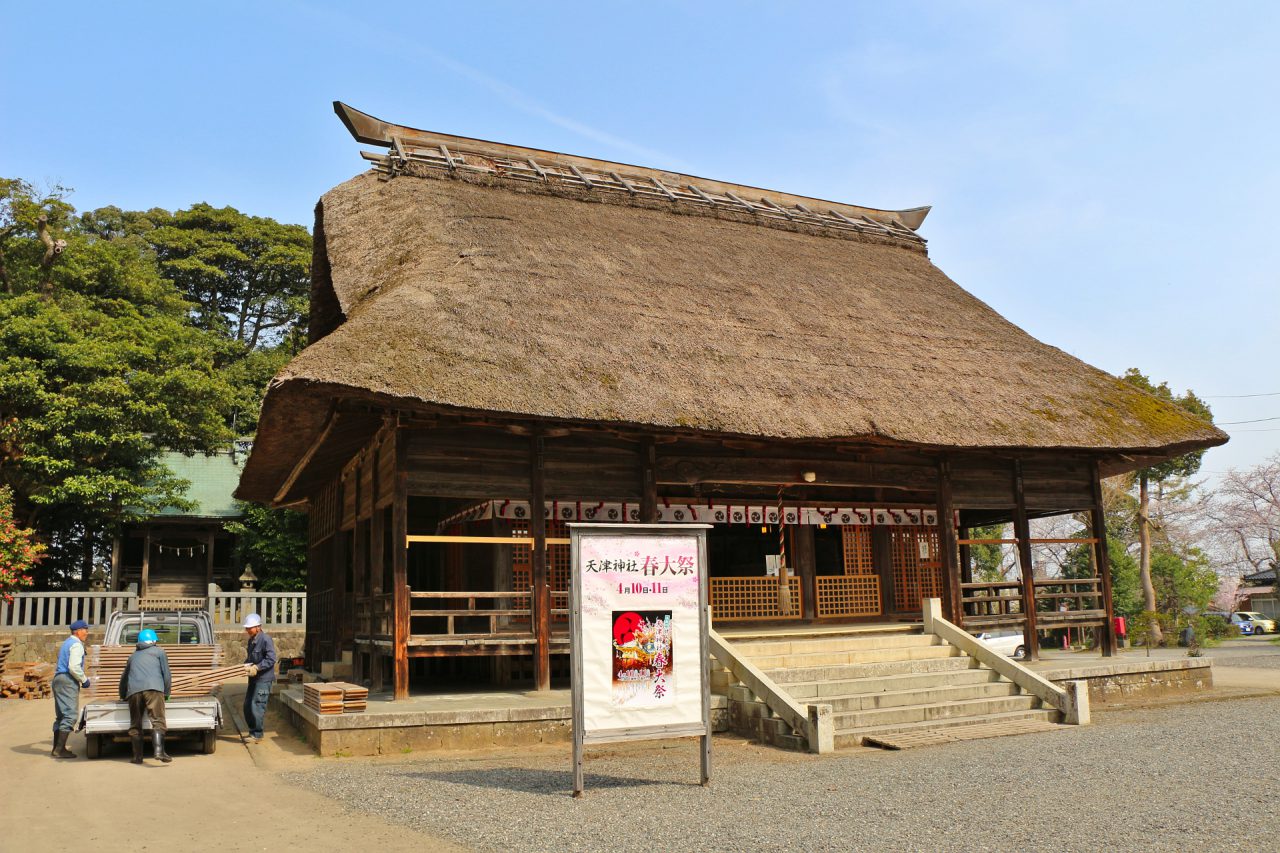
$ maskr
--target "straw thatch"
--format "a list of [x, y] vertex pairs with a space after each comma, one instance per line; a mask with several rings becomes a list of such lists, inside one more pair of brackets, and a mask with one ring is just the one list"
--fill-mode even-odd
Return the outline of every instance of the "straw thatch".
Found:
[[919, 245], [855, 234], [832, 234], [800, 226], [752, 224], [750, 214], [692, 213], [669, 206], [559, 191], [487, 177], [402, 176], [386, 182], [366, 173], [326, 193], [317, 209], [316, 340], [272, 382], [240, 495], [267, 500], [321, 428], [329, 400], [345, 394], [375, 394], [389, 403], [787, 439], [864, 439], [956, 448], [1064, 448], [1157, 454], [1223, 443], [1219, 430], [1025, 334], [943, 275]]

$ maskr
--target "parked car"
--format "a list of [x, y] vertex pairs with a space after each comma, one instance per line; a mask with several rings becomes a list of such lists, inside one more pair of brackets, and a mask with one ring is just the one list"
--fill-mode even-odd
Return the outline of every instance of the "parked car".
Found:
[[1277, 629], [1277, 622], [1256, 611], [1239, 611], [1231, 614], [1231, 621], [1239, 627], [1242, 634], [1262, 634], [1275, 633]]
[[993, 650], [1008, 657], [1018, 660], [1024, 659], [1027, 653], [1023, 632], [1007, 630], [977, 633], [976, 638]]

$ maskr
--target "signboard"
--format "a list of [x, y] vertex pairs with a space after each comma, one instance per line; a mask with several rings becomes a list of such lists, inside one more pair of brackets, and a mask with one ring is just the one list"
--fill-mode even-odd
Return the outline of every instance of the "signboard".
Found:
[[570, 523], [572, 588], [571, 617], [574, 795], [583, 793], [583, 745], [641, 739], [698, 736], [702, 738], [702, 783], [709, 781], [710, 743], [706, 541], [707, 524], [618, 525]]

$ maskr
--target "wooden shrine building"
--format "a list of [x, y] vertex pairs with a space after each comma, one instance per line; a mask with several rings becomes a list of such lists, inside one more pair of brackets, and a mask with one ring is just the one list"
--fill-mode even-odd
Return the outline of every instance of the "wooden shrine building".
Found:
[[[310, 512], [308, 659], [314, 662], [353, 653], [357, 676], [407, 697], [412, 678], [530, 679], [545, 688], [567, 653], [568, 561], [566, 521], [709, 522], [710, 595], [715, 622], [918, 619], [923, 597], [941, 597], [948, 618], [968, 628], [1015, 627], [1029, 636], [1049, 626], [1094, 626], [1106, 653], [1111, 647], [1110, 588], [1099, 479], [1227, 440], [1219, 429], [1027, 335], [949, 279], [931, 262], [917, 230], [929, 209], [887, 211], [393, 125], [336, 103], [337, 112], [356, 139], [384, 150], [362, 153], [374, 168], [324, 194], [316, 209], [310, 344], [271, 384], [237, 497]], [[1066, 513], [1092, 518], [1093, 578], [1036, 578], [1028, 519]], [[1023, 579], [996, 583], [975, 581], [969, 568], [970, 527], [1012, 521]]]

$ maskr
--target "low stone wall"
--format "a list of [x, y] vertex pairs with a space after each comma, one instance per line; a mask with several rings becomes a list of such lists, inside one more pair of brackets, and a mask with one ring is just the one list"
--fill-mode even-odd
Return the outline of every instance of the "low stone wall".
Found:
[[1103, 704], [1206, 690], [1213, 687], [1212, 662], [1209, 658], [1188, 658], [1171, 660], [1146, 660], [1109, 662], [1040, 671], [1043, 676], [1055, 682], [1082, 680], [1088, 684], [1091, 704]]
[[[39, 631], [5, 631], [3, 636], [14, 640], [14, 647], [9, 656], [9, 661], [32, 661], [55, 662], [61, 645], [69, 635], [66, 630], [43, 630]], [[278, 630], [269, 630], [281, 657], [293, 657], [302, 655], [305, 638], [305, 629], [293, 628]], [[237, 664], [244, 659], [246, 636], [243, 630], [215, 631], [215, 640], [223, 648], [224, 660]], [[103, 641], [102, 629], [90, 632], [87, 642], [90, 647]]]
[[[571, 713], [569, 707], [473, 709], [452, 711], [397, 710], [392, 707], [377, 707], [360, 714], [320, 715], [304, 704], [301, 688], [284, 686], [273, 695], [273, 705], [321, 757], [386, 755], [406, 752], [510, 748], [545, 743], [570, 743], [572, 734]], [[713, 731], [728, 731], [729, 725], [727, 705], [722, 697], [713, 697]], [[393, 703], [378, 702], [377, 706], [387, 706]]]

